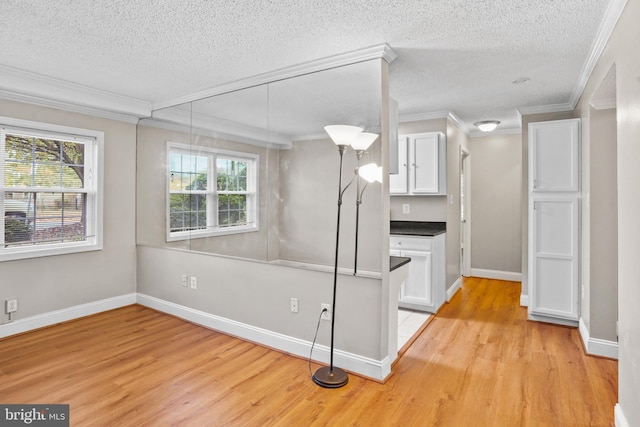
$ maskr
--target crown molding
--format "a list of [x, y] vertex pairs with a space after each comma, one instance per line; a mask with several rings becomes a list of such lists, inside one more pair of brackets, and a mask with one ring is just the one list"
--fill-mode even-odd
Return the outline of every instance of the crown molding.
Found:
[[151, 109], [156, 110], [194, 101], [201, 99], [248, 88], [258, 86], [307, 74], [375, 59], [382, 59], [390, 63], [398, 56], [387, 43], [306, 62], [230, 82], [180, 97], [154, 103]]
[[527, 115], [547, 113], [551, 113], [567, 111], [571, 111], [575, 109], [574, 104], [573, 106], [569, 103], [563, 103], [561, 104], [553, 104], [537, 106], [529, 107], [524, 107], [518, 108], [518, 113], [522, 116]]
[[591, 100], [590, 104], [594, 109], [599, 110], [615, 109], [616, 107], [616, 100], [615, 96], [610, 98], [593, 100]]
[[399, 122], [403, 123], [426, 120], [443, 119], [447, 119], [453, 122], [465, 135], [469, 136], [470, 134], [469, 128], [465, 125], [461, 119], [452, 111], [446, 110], [442, 110], [444, 111], [439, 111], [427, 113], [417, 113], [403, 114], [399, 116]]
[[611, 35], [626, 5], [628, 0], [610, 0], [602, 20], [598, 29], [596, 37], [591, 47], [591, 50], [582, 68], [580, 75], [570, 99], [569, 104], [574, 110], [597, 63], [600, 58]]
[[0, 99], [24, 103], [57, 109], [70, 112], [124, 122], [134, 124], [138, 123], [139, 117], [132, 115], [113, 112], [91, 107], [83, 106], [79, 106], [75, 104], [47, 99], [41, 97], [15, 93], [16, 92], [10, 92], [0, 89]]
[[403, 114], [399, 115], [399, 122], [402, 123], [418, 121], [427, 120], [442, 119], [446, 119], [450, 113], [449, 109], [444, 111], [440, 111], [427, 113], [415, 113]]
[[469, 129], [463, 122], [454, 112], [450, 111], [447, 117], [450, 120], [462, 131], [465, 135], [470, 136], [470, 131]]
[[182, 132], [190, 133], [258, 146], [288, 148], [292, 147], [292, 137], [249, 126], [199, 113], [194, 113], [176, 108], [167, 108], [153, 113], [153, 117], [141, 120], [139, 124]]
[[0, 98], [62, 109], [74, 112], [129, 122], [135, 122], [142, 117], [147, 117], [151, 115], [151, 103], [141, 100], [95, 89], [90, 87], [6, 66], [0, 64]]

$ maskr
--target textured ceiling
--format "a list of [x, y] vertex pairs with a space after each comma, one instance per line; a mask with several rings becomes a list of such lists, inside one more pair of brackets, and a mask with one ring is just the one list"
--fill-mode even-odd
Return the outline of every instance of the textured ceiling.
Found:
[[[152, 103], [157, 103], [240, 79], [308, 61], [387, 42], [398, 56], [391, 66], [391, 93], [399, 102], [401, 115], [453, 111], [469, 129], [474, 121], [498, 118], [506, 128], [518, 128], [516, 108], [568, 103], [575, 89], [607, 7], [608, 0], [393, 0], [339, 1], [298, 0], [109, 0], [60, 0], [53, 2], [38, 0], [3, 0], [0, 15], [0, 65], [74, 83]], [[531, 79], [522, 85], [511, 82], [524, 76]]]

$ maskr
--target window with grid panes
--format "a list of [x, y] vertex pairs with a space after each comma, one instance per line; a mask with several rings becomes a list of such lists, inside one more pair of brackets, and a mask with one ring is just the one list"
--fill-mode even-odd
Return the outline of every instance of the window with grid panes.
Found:
[[101, 231], [102, 227], [100, 170], [102, 153], [103, 133], [94, 131], [20, 120], [2, 117], [0, 123], [0, 208], [4, 214], [0, 227], [0, 261], [102, 249]]
[[257, 217], [257, 155], [245, 153], [226, 151], [203, 147], [192, 147], [182, 144], [168, 143], [168, 202], [167, 223], [168, 231], [167, 240], [172, 241], [193, 238], [254, 231], [258, 230]]

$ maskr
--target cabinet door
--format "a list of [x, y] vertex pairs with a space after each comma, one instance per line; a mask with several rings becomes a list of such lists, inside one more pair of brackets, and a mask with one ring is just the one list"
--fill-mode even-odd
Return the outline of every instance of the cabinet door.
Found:
[[579, 291], [578, 287], [579, 263], [579, 241], [578, 237], [579, 227], [579, 197], [571, 195], [564, 197], [548, 197], [533, 199], [532, 237], [530, 258], [531, 264], [530, 313], [573, 320], [578, 320], [579, 314]]
[[428, 135], [418, 135], [410, 138], [410, 143], [411, 177], [410, 191], [414, 193], [430, 194], [439, 192], [439, 184], [438, 180], [439, 174], [439, 162], [438, 149], [439, 147], [438, 134], [432, 134]]
[[580, 119], [547, 122], [529, 123], [529, 140], [531, 152], [530, 161], [530, 191], [537, 192], [568, 192], [579, 191], [579, 157]]
[[403, 250], [401, 255], [412, 259], [409, 265], [409, 276], [402, 286], [401, 291], [400, 302], [412, 304], [413, 308], [427, 310], [431, 309], [433, 305], [432, 290], [432, 256], [431, 252], [407, 250]]
[[408, 137], [404, 136], [400, 136], [398, 139], [398, 174], [390, 174], [390, 194], [407, 194], [408, 190], [408, 184], [407, 174], [408, 166], [407, 149]]

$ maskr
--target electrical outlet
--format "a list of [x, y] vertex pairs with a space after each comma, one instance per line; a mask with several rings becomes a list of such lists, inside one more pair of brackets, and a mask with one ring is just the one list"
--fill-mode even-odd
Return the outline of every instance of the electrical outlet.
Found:
[[183, 287], [187, 287], [188, 285], [188, 275], [186, 274], [182, 274], [181, 277], [181, 283]]
[[292, 297], [290, 301], [290, 311], [294, 313], [298, 313], [298, 299]]
[[191, 289], [197, 289], [197, 278], [198, 277], [192, 276], [190, 278], [190, 285]]
[[409, 214], [410, 212], [410, 204], [402, 204], [402, 213], [405, 214]]
[[6, 312], [7, 314], [15, 312], [18, 310], [18, 303], [17, 299], [14, 299], [10, 300], [6, 300]]
[[321, 303], [321, 310], [327, 309], [327, 311], [323, 312], [321, 316], [322, 319], [325, 320], [331, 320], [332, 316], [331, 305], [329, 304]]

